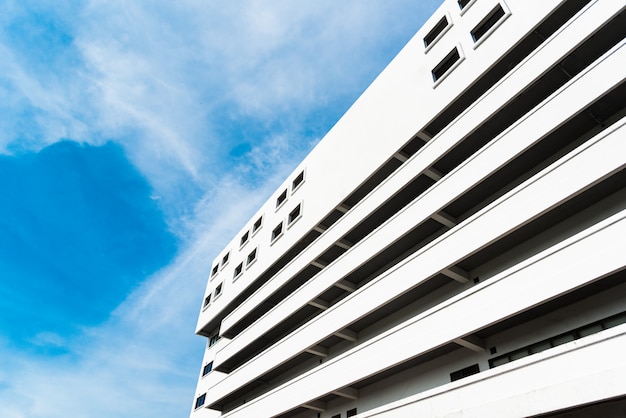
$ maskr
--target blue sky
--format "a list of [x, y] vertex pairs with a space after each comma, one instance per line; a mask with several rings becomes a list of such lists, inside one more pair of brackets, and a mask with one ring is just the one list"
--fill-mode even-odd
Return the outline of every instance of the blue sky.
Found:
[[58, 2], [21, 0], [3, 0], [0, 4], [0, 414], [3, 418], [110, 417], [188, 417], [204, 347], [204, 339], [193, 334], [208, 272], [215, 256], [270, 193], [334, 124], [437, 7], [437, 0], [259, 1], [137, 1], [103, 0]]

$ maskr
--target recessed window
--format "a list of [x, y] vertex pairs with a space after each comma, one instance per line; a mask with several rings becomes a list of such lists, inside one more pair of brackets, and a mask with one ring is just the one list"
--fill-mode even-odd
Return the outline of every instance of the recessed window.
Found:
[[208, 345], [209, 348], [216, 344], [220, 339], [219, 330], [209, 338]]
[[205, 307], [209, 305], [211, 301], [211, 294], [209, 294], [209, 295], [205, 297], [204, 301], [204, 305], [203, 306]]
[[289, 213], [288, 218], [288, 225], [290, 225], [298, 219], [301, 215], [301, 204], [299, 204]]
[[226, 265], [228, 263], [230, 254], [229, 252], [225, 254], [222, 259], [222, 263], [221, 261], [222, 266]]
[[242, 274], [243, 268], [243, 263], [240, 263], [235, 267], [234, 274], [233, 278], [237, 278]]
[[283, 229], [283, 222], [280, 222], [272, 231], [271, 240], [272, 242], [279, 238], [281, 235], [282, 237]]
[[335, 414], [337, 415], [333, 415], [331, 418], [341, 418], [341, 414]]
[[472, 0], [457, 0], [459, 7], [461, 10], [465, 9]]
[[219, 265], [217, 264], [212, 268], [211, 275], [211, 276], [215, 276], [218, 272], [219, 268]]
[[254, 249], [248, 256], [246, 260], [246, 265], [248, 266], [253, 263], [256, 259], [257, 255], [257, 249]]
[[240, 246], [242, 246], [246, 244], [248, 242], [249, 238], [249, 231], [246, 231], [242, 236], [240, 240]]
[[346, 416], [347, 417], [352, 417], [357, 415], [357, 409], [355, 408], [352, 409], [347, 411]]
[[206, 393], [204, 394], [203, 394], [196, 399], [195, 407], [196, 409], [199, 408], [204, 405], [206, 397]]
[[301, 171], [292, 182], [292, 192], [294, 191], [303, 183], [304, 179], [304, 171]]
[[278, 197], [276, 202], [276, 206], [277, 208], [281, 206], [287, 199], [287, 189], [285, 189]]
[[443, 16], [437, 23], [433, 29], [425, 36], [423, 40], [424, 42], [424, 46], [427, 47], [433, 43], [443, 32], [449, 24], [447, 17]]
[[433, 81], [437, 81], [443, 77], [453, 66], [460, 58], [460, 56], [457, 48], [455, 47], [432, 71]]
[[452, 382], [478, 373], [480, 372], [478, 363], [473, 365], [454, 372], [450, 374], [450, 378]]
[[222, 292], [222, 288], [223, 284], [221, 283], [215, 288], [214, 295], [216, 297], [218, 297]]
[[255, 223], [253, 224], [252, 231], [254, 233], [260, 229], [262, 225], [263, 221], [263, 216], [259, 217]]
[[471, 32], [472, 37], [475, 42], [479, 40], [488, 33], [505, 14], [504, 10], [500, 4], [498, 4]]
[[203, 367], [202, 374], [202, 376], [206, 376], [210, 371], [211, 373], [213, 362], [211, 362], [207, 364]]

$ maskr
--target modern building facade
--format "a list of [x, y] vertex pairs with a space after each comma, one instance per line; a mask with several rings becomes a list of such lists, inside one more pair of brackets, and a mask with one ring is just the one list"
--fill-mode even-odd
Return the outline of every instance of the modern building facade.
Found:
[[213, 262], [196, 331], [208, 339], [190, 417], [299, 417], [304, 418], [469, 416], [618, 416], [626, 410], [626, 99], [626, 3], [622, 0], [447, 0]]

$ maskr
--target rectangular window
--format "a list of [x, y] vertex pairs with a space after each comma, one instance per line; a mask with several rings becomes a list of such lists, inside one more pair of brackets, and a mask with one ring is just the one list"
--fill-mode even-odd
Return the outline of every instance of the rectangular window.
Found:
[[203, 394], [196, 399], [195, 407], [196, 409], [199, 408], [204, 405], [206, 397], [206, 393], [204, 394]]
[[433, 43], [443, 32], [447, 28], [449, 23], [447, 17], [443, 16], [437, 23], [433, 29], [423, 38], [424, 46], [427, 47]]
[[221, 294], [222, 290], [222, 283], [221, 283], [215, 288], [214, 295], [216, 297], [217, 297]]
[[211, 276], [215, 276], [218, 272], [219, 268], [219, 265], [217, 264], [212, 268], [211, 275]]
[[203, 306], [205, 307], [209, 305], [211, 301], [211, 295], [210, 293], [207, 297], [206, 296], [204, 300], [204, 304]]
[[249, 231], [246, 231], [242, 236], [240, 242], [240, 246], [241, 246], [245, 245], [248, 241], [249, 237]]
[[432, 71], [433, 81], [437, 81], [443, 77], [452, 67], [460, 58], [460, 56], [457, 48], [455, 47]]
[[262, 225], [263, 219], [262, 215], [261, 217], [257, 219], [257, 221], [253, 224], [252, 231], [254, 233], [260, 229]]
[[462, 10], [473, 0], [459, 0], [457, 1], [460, 9]]
[[294, 191], [303, 183], [304, 179], [304, 171], [300, 172], [292, 182], [292, 192]]
[[221, 264], [222, 264], [222, 267], [227, 264], [228, 260], [229, 262], [229, 257], [230, 253], [229, 252], [227, 253], [223, 256]]
[[211, 372], [212, 368], [212, 362], [211, 362], [207, 364], [203, 367], [202, 376], [204, 376]]
[[283, 232], [283, 222], [281, 222], [273, 229], [271, 237], [271, 242], [273, 242], [281, 236], [282, 236]]
[[216, 344], [220, 339], [219, 332], [219, 330], [216, 334], [212, 335], [209, 339], [208, 346], [209, 348]]
[[479, 40], [492, 29], [497, 22], [505, 15], [505, 12], [500, 4], [498, 4], [471, 32], [472, 37], [475, 43]]
[[278, 197], [276, 202], [276, 206], [277, 208], [281, 206], [287, 199], [287, 189], [285, 189]]
[[288, 225], [290, 225], [298, 219], [301, 215], [301, 204], [299, 204], [289, 213], [288, 218]]
[[255, 248], [248, 256], [246, 261], [246, 265], [248, 266], [252, 264], [256, 259], [257, 254], [257, 250]]
[[352, 417], [357, 415], [357, 409], [355, 408], [352, 409], [347, 411], [346, 416], [347, 417]]
[[341, 418], [341, 414], [335, 414], [337, 415], [333, 415], [331, 418]]
[[237, 278], [242, 274], [243, 268], [243, 263], [239, 263], [235, 268], [233, 278]]
[[473, 365], [454, 372], [450, 374], [450, 378], [452, 382], [472, 375], [480, 372], [478, 363]]

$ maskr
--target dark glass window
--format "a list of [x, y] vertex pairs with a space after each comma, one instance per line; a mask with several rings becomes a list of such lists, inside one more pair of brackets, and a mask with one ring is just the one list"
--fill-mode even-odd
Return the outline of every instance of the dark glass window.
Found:
[[207, 393], [203, 394], [196, 399], [195, 408], [198, 408], [205, 404], [206, 394]]
[[283, 222], [281, 222], [273, 229], [271, 239], [273, 241], [279, 237], [282, 233], [283, 229]]
[[253, 228], [252, 231], [255, 232], [262, 226], [262, 223], [263, 217], [261, 217], [257, 219], [257, 221], [253, 224]]
[[478, 363], [473, 365], [454, 372], [450, 374], [450, 377], [451, 381], [454, 381], [479, 373], [479, 367]]
[[355, 408], [352, 409], [347, 411], [347, 412], [346, 416], [348, 417], [352, 417], [357, 415], [357, 409]]
[[304, 171], [303, 171], [293, 180], [292, 185], [292, 190], [295, 190], [304, 180]]
[[468, 4], [471, 0], [458, 0], [458, 4], [461, 10], [463, 10]]
[[232, 277], [236, 277], [238, 276], [242, 273], [243, 267], [243, 263], [241, 263], [235, 268], [234, 272], [234, 276]]
[[437, 23], [433, 29], [424, 37], [424, 44], [426, 48], [439, 36], [448, 25], [448, 21], [446, 16], [443, 16]]
[[460, 56], [457, 48], [454, 48], [432, 71], [433, 81], [436, 81], [442, 77], [460, 58]]
[[277, 197], [276, 207], [280, 206], [287, 198], [287, 189], [286, 189]]
[[487, 16], [487, 17], [480, 22], [471, 32], [472, 37], [475, 42], [482, 38], [486, 34], [505, 14], [503, 9], [499, 3]]
[[208, 374], [212, 369], [212, 362], [209, 363], [204, 366], [202, 373], [202, 376], [204, 376]]
[[247, 265], [251, 264], [256, 258], [257, 250], [255, 249], [248, 255], [247, 260]]
[[301, 205], [299, 204], [289, 213], [288, 218], [288, 224], [290, 224], [292, 223], [300, 216], [301, 212]]
[[240, 245], [243, 246], [248, 241], [249, 237], [249, 233], [247, 230], [242, 236], [240, 241]]

